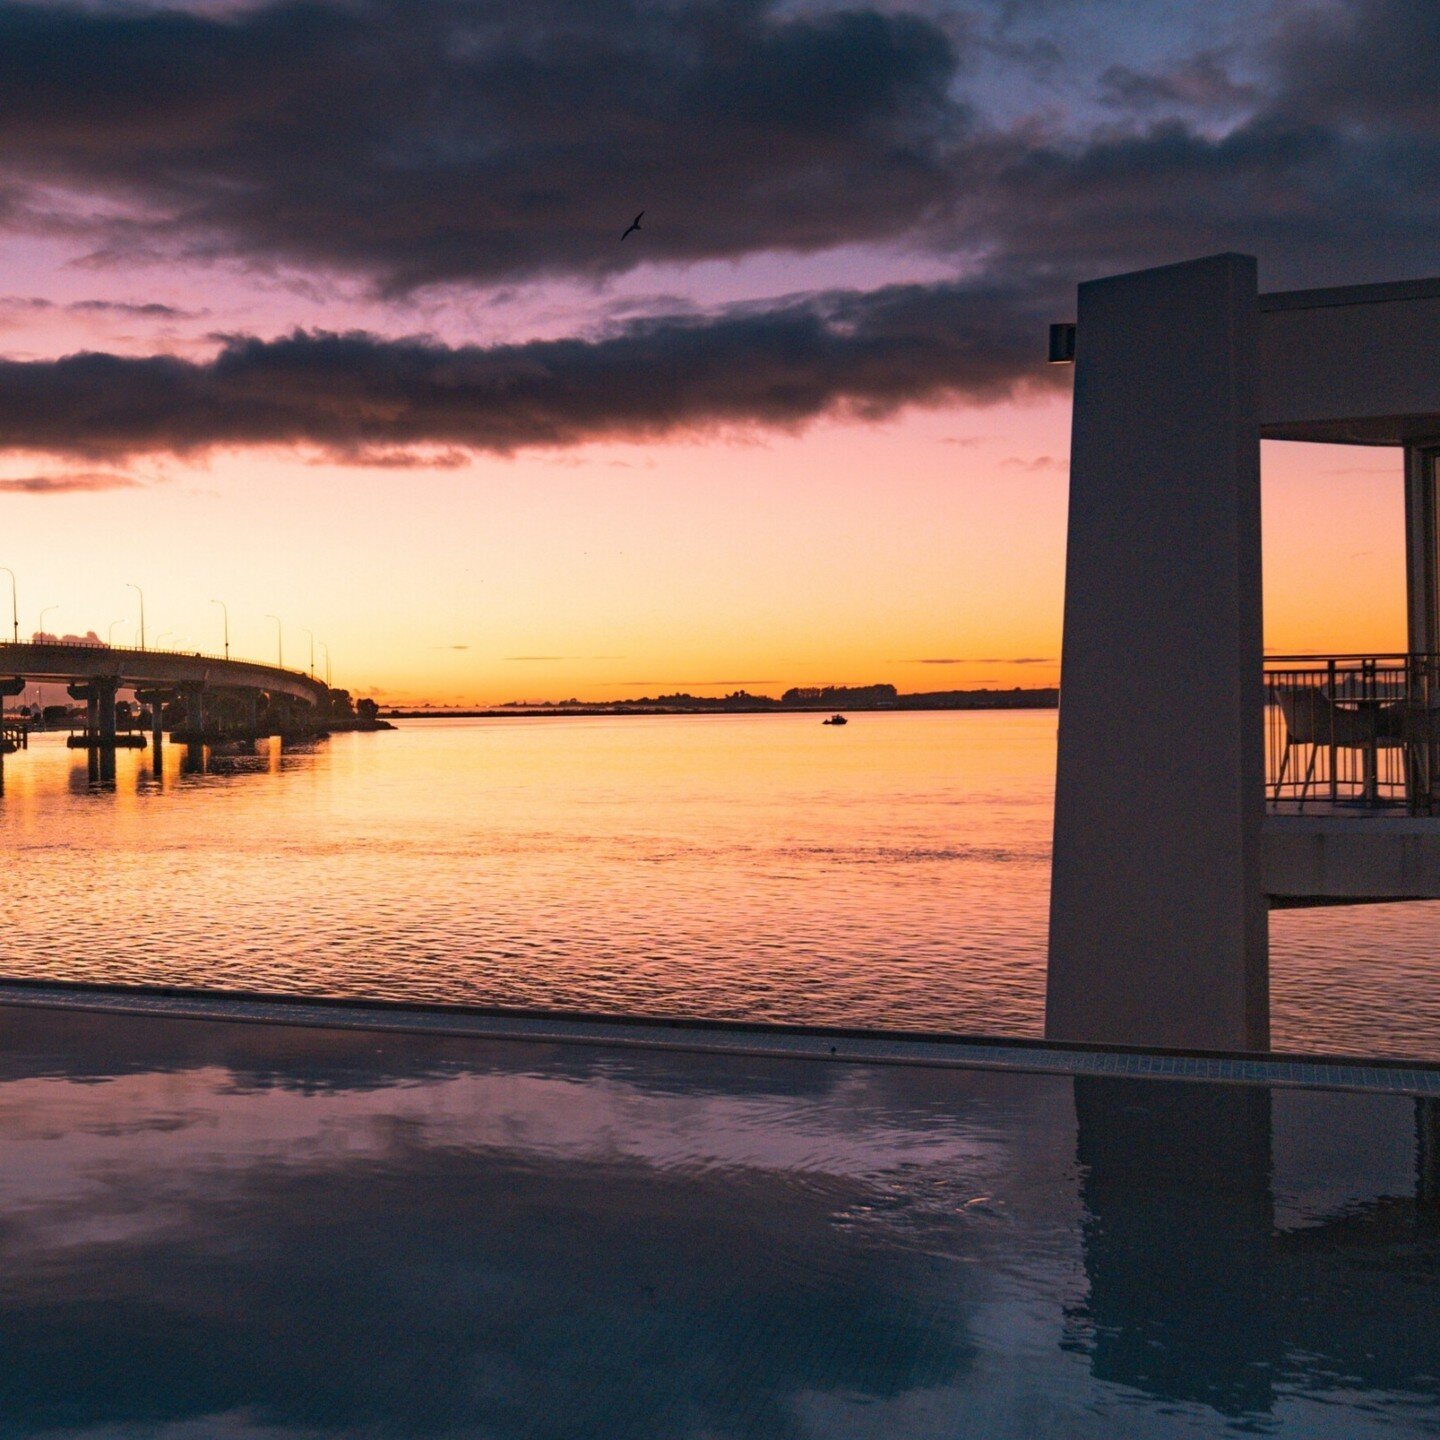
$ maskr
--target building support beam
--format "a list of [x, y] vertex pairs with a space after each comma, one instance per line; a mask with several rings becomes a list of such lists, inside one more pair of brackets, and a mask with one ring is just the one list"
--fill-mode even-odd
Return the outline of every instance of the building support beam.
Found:
[[1440, 448], [1422, 446], [1405, 446], [1405, 506], [1408, 641], [1411, 654], [1440, 654], [1440, 522], [1437, 512], [1437, 487], [1440, 483]]
[[[1427, 706], [1440, 703], [1440, 647], [1440, 449], [1433, 445], [1406, 445], [1405, 450], [1405, 517], [1408, 647], [1412, 656], [1432, 657], [1414, 664], [1410, 681], [1413, 693]], [[1411, 814], [1428, 814], [1434, 787], [1431, 779], [1440, 763], [1440, 747], [1424, 744], [1411, 746], [1407, 758]]]
[[1258, 309], [1255, 261], [1227, 255], [1081, 285], [1079, 300], [1046, 1022], [1047, 1037], [1062, 1040], [1230, 1050], [1268, 1049], [1268, 921], [1262, 874], [1264, 794], [1259, 425], [1255, 393]]

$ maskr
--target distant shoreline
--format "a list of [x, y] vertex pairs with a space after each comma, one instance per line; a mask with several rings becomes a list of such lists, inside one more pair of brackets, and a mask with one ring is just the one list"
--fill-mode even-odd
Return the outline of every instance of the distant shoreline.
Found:
[[927, 711], [1055, 710], [1058, 706], [1058, 690], [1048, 688], [1022, 691], [954, 692], [941, 696], [903, 695], [886, 704], [848, 704], [841, 700], [817, 704], [737, 703], [718, 701], [693, 705], [632, 701], [579, 704], [508, 705], [449, 709], [417, 709], [385, 708], [381, 713], [384, 719], [454, 719], [562, 716], [689, 715], [882, 714]]

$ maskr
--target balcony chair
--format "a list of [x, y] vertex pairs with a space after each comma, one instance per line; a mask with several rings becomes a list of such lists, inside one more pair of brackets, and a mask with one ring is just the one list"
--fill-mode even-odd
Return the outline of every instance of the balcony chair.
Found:
[[1273, 689], [1286, 729], [1284, 750], [1274, 785], [1273, 797], [1278, 802], [1294, 748], [1301, 745], [1311, 748], [1298, 802], [1304, 804], [1311, 786], [1320, 749], [1332, 747], [1374, 751], [1380, 746], [1395, 747], [1405, 744], [1405, 739], [1397, 733], [1390, 711], [1400, 707], [1384, 706], [1383, 710], [1354, 708], [1337, 703], [1316, 686], [1277, 685]]

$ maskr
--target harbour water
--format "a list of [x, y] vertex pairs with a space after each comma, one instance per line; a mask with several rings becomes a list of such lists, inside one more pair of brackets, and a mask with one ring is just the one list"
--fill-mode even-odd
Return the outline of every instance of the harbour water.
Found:
[[[83, 756], [47, 734], [7, 761], [0, 820], [7, 862], [0, 890], [0, 975], [23, 976], [1021, 1035], [1041, 1030], [1055, 712], [863, 714], [842, 730], [809, 715], [530, 718], [401, 722], [394, 733], [341, 735], [306, 749], [209, 756], [204, 774], [187, 771], [181, 749], [169, 746], [157, 776], [148, 752], [121, 752], [114, 789], [92, 786]], [[1440, 904], [1414, 904], [1284, 912], [1271, 917], [1273, 1028], [1277, 1048], [1440, 1058]]]

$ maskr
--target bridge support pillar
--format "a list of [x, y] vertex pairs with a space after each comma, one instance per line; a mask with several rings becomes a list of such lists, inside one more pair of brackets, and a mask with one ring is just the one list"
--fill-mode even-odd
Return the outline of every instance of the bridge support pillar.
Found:
[[94, 697], [91, 702], [97, 717], [97, 739], [102, 748], [108, 748], [113, 752], [116, 741], [116, 701], [118, 682], [114, 680], [96, 680], [92, 688]]
[[[0, 795], [4, 790], [4, 756], [15, 749], [28, 748], [28, 731], [23, 729], [18, 732], [17, 738], [12, 741], [11, 734], [0, 725]], [[3, 699], [21, 695], [26, 683], [23, 677], [18, 676], [0, 683], [0, 720], [3, 720]]]
[[136, 701], [148, 706], [150, 711], [152, 740], [152, 764], [155, 774], [159, 777], [163, 755], [164, 707], [173, 697], [170, 692], [157, 688], [150, 688], [136, 691]]
[[187, 684], [183, 691], [186, 715], [185, 723], [187, 731], [197, 736], [203, 735], [205, 720], [204, 687], [198, 684]]
[[67, 693], [72, 700], [84, 700], [87, 706], [85, 731], [87, 740], [92, 744], [98, 735], [98, 699], [96, 685], [92, 683], [77, 682], [67, 685]]

